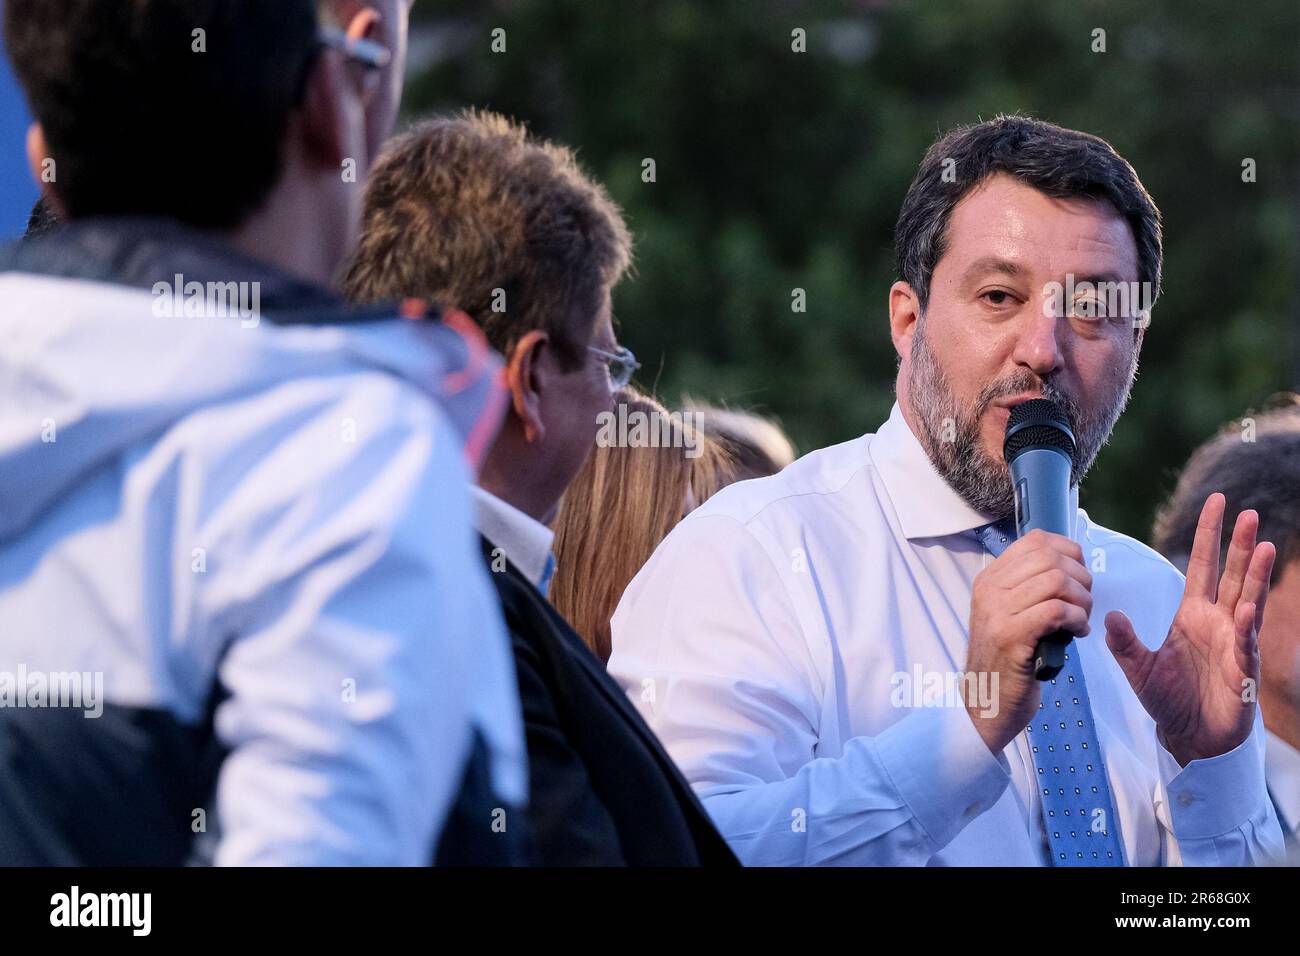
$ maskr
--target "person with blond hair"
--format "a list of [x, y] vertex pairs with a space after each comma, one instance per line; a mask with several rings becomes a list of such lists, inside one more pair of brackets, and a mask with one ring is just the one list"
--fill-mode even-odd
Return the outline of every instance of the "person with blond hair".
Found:
[[643, 431], [654, 440], [600, 442], [564, 495], [554, 524], [557, 568], [549, 593], [551, 602], [604, 663], [611, 654], [610, 620], [625, 588], [672, 528], [688, 513], [732, 479], [732, 462], [722, 446], [691, 424], [691, 419], [669, 413], [658, 401], [629, 387], [616, 396], [624, 421], [639, 415], [650, 426]]

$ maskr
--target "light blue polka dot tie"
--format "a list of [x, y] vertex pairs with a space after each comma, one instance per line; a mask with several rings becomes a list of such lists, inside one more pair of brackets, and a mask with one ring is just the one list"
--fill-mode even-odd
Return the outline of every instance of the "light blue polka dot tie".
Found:
[[[1052, 865], [1060, 866], [1123, 866], [1117, 823], [1078, 654], [1071, 649], [1066, 651], [1064, 667], [1055, 678], [1042, 684], [1040, 708], [1027, 727]], [[1010, 527], [995, 523], [976, 529], [976, 534], [983, 545], [996, 559], [1016, 537]]]

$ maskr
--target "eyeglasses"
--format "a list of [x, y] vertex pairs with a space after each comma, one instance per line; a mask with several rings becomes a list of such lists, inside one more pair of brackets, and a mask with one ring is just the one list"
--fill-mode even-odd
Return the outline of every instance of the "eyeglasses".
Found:
[[641, 366], [629, 349], [620, 346], [617, 352], [611, 352], [589, 345], [588, 350], [600, 357], [606, 365], [611, 386], [614, 390], [622, 389], [628, 385], [636, 372]]
[[357, 84], [363, 103], [368, 103], [377, 89], [381, 71], [391, 62], [392, 54], [386, 47], [369, 39], [349, 37], [344, 30], [331, 26], [325, 26], [320, 29], [318, 36], [319, 47], [338, 50], [353, 68], [354, 73], [359, 71]]

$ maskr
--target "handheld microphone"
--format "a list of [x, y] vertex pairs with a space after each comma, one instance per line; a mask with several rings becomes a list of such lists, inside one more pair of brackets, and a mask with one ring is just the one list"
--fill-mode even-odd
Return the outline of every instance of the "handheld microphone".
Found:
[[[1017, 538], [1036, 528], [1071, 538], [1075, 516], [1070, 507], [1070, 486], [1076, 451], [1075, 440], [1066, 416], [1056, 403], [1045, 399], [1034, 399], [1013, 407], [1007, 426], [1003, 450], [1013, 483]], [[1035, 650], [1034, 666], [1036, 679], [1044, 681], [1054, 678], [1064, 665], [1065, 650], [1073, 637], [1068, 631], [1060, 630], [1039, 640]]]

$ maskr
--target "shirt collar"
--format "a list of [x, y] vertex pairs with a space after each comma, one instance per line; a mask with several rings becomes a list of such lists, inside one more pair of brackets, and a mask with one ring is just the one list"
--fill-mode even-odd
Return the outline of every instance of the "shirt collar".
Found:
[[[905, 537], [909, 539], [937, 537], [963, 533], [990, 523], [994, 518], [976, 511], [951, 487], [935, 468], [923, 447], [904, 418], [900, 406], [896, 401], [888, 419], [875, 434], [869, 446], [869, 454], [882, 479], [895, 510]], [[1071, 487], [1071, 511], [1077, 511], [1079, 489]]]
[[507, 557], [527, 579], [545, 593], [544, 586], [553, 562], [551, 553], [554, 535], [550, 528], [501, 499], [474, 485], [471, 490], [474, 497], [476, 514], [475, 525], [477, 531], [495, 546], [501, 548]]
[[1281, 823], [1288, 832], [1300, 833], [1300, 751], [1270, 731], [1266, 735], [1266, 774], [1270, 793], [1276, 806], [1285, 818]]

